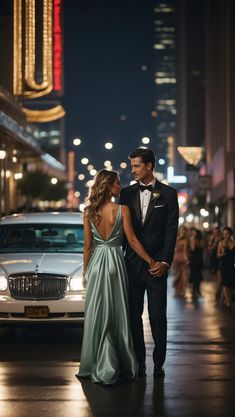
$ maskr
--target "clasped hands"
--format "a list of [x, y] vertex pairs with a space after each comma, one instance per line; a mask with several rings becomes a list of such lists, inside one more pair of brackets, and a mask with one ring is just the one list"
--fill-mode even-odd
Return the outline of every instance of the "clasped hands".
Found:
[[168, 267], [165, 263], [151, 259], [151, 260], [149, 263], [149, 267], [148, 272], [154, 277], [160, 277], [165, 275], [167, 271]]

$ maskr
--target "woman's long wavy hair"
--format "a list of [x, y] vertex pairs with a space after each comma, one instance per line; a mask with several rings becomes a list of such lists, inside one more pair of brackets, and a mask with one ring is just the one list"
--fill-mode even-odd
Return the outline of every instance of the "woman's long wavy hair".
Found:
[[99, 224], [100, 218], [99, 211], [106, 202], [112, 197], [112, 192], [111, 194], [110, 188], [113, 184], [118, 178], [118, 173], [115, 171], [110, 171], [103, 169], [98, 172], [95, 178], [94, 183], [90, 189], [88, 197], [86, 199], [86, 208], [85, 210], [90, 220], [94, 222]]

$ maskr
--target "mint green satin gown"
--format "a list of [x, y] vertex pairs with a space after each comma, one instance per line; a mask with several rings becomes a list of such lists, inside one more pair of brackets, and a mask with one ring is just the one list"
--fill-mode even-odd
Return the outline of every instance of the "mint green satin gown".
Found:
[[93, 239], [93, 252], [87, 268], [87, 287], [85, 305], [85, 321], [80, 366], [78, 377], [88, 377], [94, 382], [98, 382], [106, 384], [114, 384], [120, 376], [129, 379], [133, 379], [137, 378], [137, 362], [132, 342], [129, 320], [128, 301], [128, 281], [125, 263], [122, 248], [123, 232], [121, 210], [121, 206], [119, 206], [116, 219], [111, 233], [108, 239], [104, 240], [99, 233], [91, 221], [91, 227]]

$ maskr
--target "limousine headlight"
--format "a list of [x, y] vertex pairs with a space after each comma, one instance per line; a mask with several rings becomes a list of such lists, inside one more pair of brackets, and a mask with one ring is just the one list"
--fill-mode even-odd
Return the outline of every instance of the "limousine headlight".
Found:
[[0, 291], [6, 291], [7, 287], [7, 280], [5, 276], [0, 275]]
[[82, 283], [82, 276], [75, 276], [70, 279], [69, 288], [70, 291], [75, 291], [84, 290]]

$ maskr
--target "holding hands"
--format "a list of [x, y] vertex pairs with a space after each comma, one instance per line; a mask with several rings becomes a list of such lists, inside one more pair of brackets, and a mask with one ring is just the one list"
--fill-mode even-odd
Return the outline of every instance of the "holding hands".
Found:
[[149, 267], [150, 267], [148, 271], [149, 271], [150, 275], [152, 275], [154, 277], [161, 277], [165, 275], [168, 269], [168, 265], [166, 263], [158, 261], [154, 261], [153, 259], [153, 262], [149, 263]]

